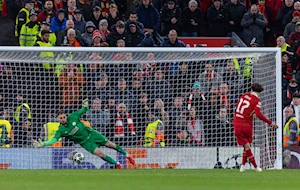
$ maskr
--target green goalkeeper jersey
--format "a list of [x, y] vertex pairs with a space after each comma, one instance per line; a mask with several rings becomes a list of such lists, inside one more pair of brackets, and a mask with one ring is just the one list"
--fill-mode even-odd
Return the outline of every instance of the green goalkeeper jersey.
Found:
[[70, 114], [67, 118], [67, 122], [65, 126], [64, 125], [60, 125], [58, 130], [56, 132], [54, 137], [55, 139], [59, 139], [61, 137], [65, 137], [68, 139], [80, 144], [86, 142], [89, 138], [90, 133], [93, 129], [90, 128], [85, 125], [80, 120], [81, 115], [82, 115], [88, 111], [88, 107], [83, 107], [83, 108], [77, 111]]

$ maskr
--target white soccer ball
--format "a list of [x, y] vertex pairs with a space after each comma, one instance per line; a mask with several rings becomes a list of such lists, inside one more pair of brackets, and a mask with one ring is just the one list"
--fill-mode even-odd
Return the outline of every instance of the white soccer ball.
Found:
[[84, 162], [84, 160], [85, 158], [83, 153], [77, 152], [79, 153], [77, 153], [73, 156], [73, 160], [75, 163], [80, 164], [83, 162]]

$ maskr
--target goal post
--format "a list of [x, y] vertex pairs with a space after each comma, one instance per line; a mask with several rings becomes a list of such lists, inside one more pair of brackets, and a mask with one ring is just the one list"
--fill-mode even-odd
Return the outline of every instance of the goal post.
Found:
[[[58, 126], [55, 115], [60, 109], [69, 113], [80, 109], [82, 99], [89, 98], [90, 110], [80, 118], [88, 126], [100, 132], [123, 147], [136, 158], [136, 168], [237, 168], [241, 161], [241, 147], [237, 146], [233, 133], [232, 119], [235, 105], [239, 96], [248, 91], [251, 82], [263, 83], [265, 91], [260, 95], [262, 102], [262, 112], [280, 126], [276, 131], [256, 119], [254, 123], [254, 133], [253, 152], [259, 165], [266, 169], [282, 169], [282, 93], [281, 48], [113, 48], [29, 47], [0, 47], [0, 84], [3, 91], [0, 95], [3, 106], [0, 111], [9, 115], [0, 121], [6, 120], [10, 122], [11, 129], [0, 122], [0, 167], [16, 169], [107, 168], [113, 167], [87, 152], [78, 145], [62, 138], [55, 146], [33, 150], [31, 143], [32, 139], [50, 140]], [[83, 164], [77, 165], [67, 159], [67, 154], [74, 150], [83, 152], [86, 160]], [[103, 148], [104, 152], [121, 162], [125, 168], [133, 168], [123, 155], [107, 148]], [[156, 134], [147, 141], [145, 134], [150, 125], [160, 129], [163, 135]], [[28, 107], [17, 108], [23, 103], [29, 104], [31, 115], [31, 125], [27, 123], [28, 117]], [[24, 111], [21, 115], [18, 122], [17, 118], [20, 111]]]

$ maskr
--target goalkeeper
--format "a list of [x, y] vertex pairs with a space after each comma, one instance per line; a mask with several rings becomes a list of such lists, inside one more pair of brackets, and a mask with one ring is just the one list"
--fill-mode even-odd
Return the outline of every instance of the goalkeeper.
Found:
[[[135, 164], [134, 159], [122, 148], [118, 145], [110, 141], [104, 136], [100, 133], [90, 128], [85, 126], [80, 120], [81, 115], [85, 114], [88, 110], [88, 101], [87, 99], [83, 101], [83, 105], [82, 109], [72, 113], [68, 116], [66, 116], [65, 112], [61, 111], [57, 114], [57, 118], [60, 123], [59, 129], [56, 132], [54, 137], [50, 141], [43, 142], [39, 139], [38, 141], [34, 140], [33, 145], [36, 148], [44, 147], [45, 146], [49, 146], [57, 142], [59, 138], [64, 137], [77, 143], [78, 143], [85, 149], [89, 152], [114, 165], [120, 170], [123, 166], [118, 162], [110, 157], [106, 155], [100, 150], [99, 146], [105, 146], [114, 149], [119, 152], [125, 155], [131, 164]], [[72, 154], [75, 155], [74, 151]]]

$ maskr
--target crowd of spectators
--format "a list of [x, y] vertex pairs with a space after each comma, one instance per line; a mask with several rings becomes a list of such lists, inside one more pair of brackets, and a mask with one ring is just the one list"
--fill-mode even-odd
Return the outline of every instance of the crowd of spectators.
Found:
[[[164, 126], [164, 138], [167, 146], [187, 145], [208, 146], [229, 146], [234, 144], [231, 122], [235, 102], [241, 93], [246, 92], [251, 81], [251, 60], [226, 60], [221, 64], [213, 61], [193, 62], [158, 63], [153, 53], [148, 52], [144, 62], [136, 64], [100, 64], [102, 58], [96, 53], [92, 53], [87, 60], [99, 60], [99, 64], [79, 65], [72, 64], [72, 55], [60, 54], [56, 55], [52, 52], [42, 52], [39, 57], [50, 62], [42, 65], [14, 63], [1, 63], [1, 87], [0, 102], [4, 117], [10, 115], [14, 133], [14, 139], [10, 143], [14, 142], [14, 146], [30, 146], [32, 137], [40, 137], [45, 123], [55, 120], [55, 112], [61, 109], [70, 112], [79, 109], [79, 102], [84, 98], [89, 98], [92, 106], [84, 119], [90, 122], [92, 127], [125, 146], [141, 146], [146, 125], [155, 118], [161, 120]], [[40, 46], [97, 47], [101, 48], [110, 47], [185, 47], [184, 43], [178, 40], [178, 36], [192, 37], [199, 36], [224, 37], [236, 32], [246, 44], [252, 47], [263, 46], [279, 46], [282, 50], [283, 86], [284, 106], [291, 104], [295, 92], [299, 92], [298, 85], [300, 78], [299, 65], [300, 3], [292, 0], [279, 1], [271, 0], [247, 1], [241, 2], [237, 0], [224, 1], [216, 0], [211, 1], [181, 0], [142, 0], [137, 2], [134, 10], [128, 10], [126, 0], [53, 0], [40, 1], [36, 0], [2, 0], [1, 5], [1, 20], [8, 19], [15, 24], [15, 36], [20, 46]], [[119, 60], [132, 60], [132, 53], [116, 53], [112, 59]], [[114, 129], [121, 126], [124, 130], [122, 135]], [[11, 110], [20, 114], [12, 114]], [[222, 136], [229, 137], [225, 141]], [[52, 64], [55, 59], [57, 64]]]

